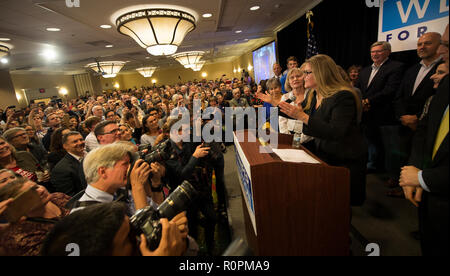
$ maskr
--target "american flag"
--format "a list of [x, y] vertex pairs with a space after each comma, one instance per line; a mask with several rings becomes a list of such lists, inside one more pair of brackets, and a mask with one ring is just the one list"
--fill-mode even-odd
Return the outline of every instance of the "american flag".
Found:
[[308, 42], [307, 46], [306, 59], [308, 59], [315, 55], [319, 54], [318, 45], [313, 31], [314, 25], [314, 24], [311, 20], [311, 16], [312, 18], [313, 14], [310, 10], [308, 13], [307, 11], [307, 17], [308, 21], [307, 28], [307, 34]]

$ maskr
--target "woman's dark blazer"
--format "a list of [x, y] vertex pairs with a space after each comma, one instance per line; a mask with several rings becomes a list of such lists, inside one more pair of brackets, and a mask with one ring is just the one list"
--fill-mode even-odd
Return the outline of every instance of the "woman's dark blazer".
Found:
[[324, 161], [333, 164], [341, 162], [363, 160], [367, 157], [367, 145], [359, 126], [355, 98], [351, 92], [347, 91], [341, 91], [330, 97], [323, 99], [320, 107], [310, 116], [308, 124], [304, 126], [304, 133], [315, 138], [316, 148], [316, 154]]

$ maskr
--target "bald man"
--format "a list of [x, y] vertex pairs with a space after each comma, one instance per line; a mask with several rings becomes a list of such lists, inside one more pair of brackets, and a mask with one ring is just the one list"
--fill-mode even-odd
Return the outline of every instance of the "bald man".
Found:
[[[403, 189], [406, 198], [419, 208], [419, 225], [421, 246], [423, 255], [441, 256], [448, 255], [449, 243], [449, 144], [448, 136], [449, 126], [449, 78], [447, 74], [441, 81], [436, 93], [431, 102], [428, 113], [419, 123], [413, 142], [412, 151], [408, 166], [403, 167], [400, 176], [400, 185]], [[438, 51], [448, 68], [449, 64], [449, 25], [446, 29], [441, 39]]]
[[[435, 94], [434, 83], [430, 77], [435, 73], [438, 65], [443, 62], [438, 50], [440, 43], [441, 35], [438, 33], [430, 32], [422, 35], [417, 42], [417, 54], [421, 61], [410, 68], [405, 73], [395, 101], [395, 109], [396, 117], [399, 123], [392, 135], [395, 139], [391, 139], [392, 144], [385, 146], [390, 149], [386, 154], [390, 155], [387, 159], [391, 160], [391, 165], [386, 167], [391, 175], [391, 177], [386, 184], [391, 187], [398, 187], [398, 178], [401, 167], [407, 164], [408, 159], [411, 149], [412, 139], [418, 124], [418, 120], [429, 97]], [[403, 197], [403, 193], [402, 189], [398, 188], [395, 190], [387, 192], [389, 196], [399, 197]]]
[[417, 54], [421, 59], [420, 63], [417, 64], [408, 69], [405, 74], [400, 88], [400, 92], [397, 98], [396, 105], [396, 113], [397, 117], [403, 126], [414, 129], [421, 114], [425, 103], [428, 98], [434, 94], [433, 82], [430, 78], [435, 72], [438, 65], [442, 58], [437, 52], [440, 45], [441, 35], [438, 33], [426, 33], [418, 39], [417, 46]]

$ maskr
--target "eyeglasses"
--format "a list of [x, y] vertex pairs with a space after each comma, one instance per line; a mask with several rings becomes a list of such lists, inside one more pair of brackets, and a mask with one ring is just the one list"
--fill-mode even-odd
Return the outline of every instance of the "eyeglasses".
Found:
[[115, 129], [114, 129], [108, 132], [103, 133], [102, 135], [114, 134], [121, 131], [119, 130], [121, 129], [117, 128]]
[[314, 72], [310, 71], [305, 71], [307, 70], [303, 71], [304, 75], [306, 75], [306, 76], [311, 74]]

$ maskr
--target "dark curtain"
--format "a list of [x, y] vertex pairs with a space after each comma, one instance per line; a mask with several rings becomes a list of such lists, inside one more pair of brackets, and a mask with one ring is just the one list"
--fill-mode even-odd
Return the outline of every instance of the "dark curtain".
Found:
[[[347, 0], [343, 1], [329, 0], [324, 0], [313, 9], [314, 32], [318, 41], [319, 53], [329, 55], [340, 65], [345, 69], [354, 64], [365, 66], [372, 64], [370, 57], [370, 46], [378, 40], [378, 28], [379, 8], [367, 8], [364, 0]], [[295, 56], [299, 59], [300, 65], [305, 59], [306, 55], [307, 37], [306, 33], [307, 27], [307, 20], [305, 15], [277, 33], [278, 55], [281, 66], [286, 69], [286, 59], [290, 56]], [[400, 52], [391, 54], [391, 58], [403, 62], [409, 66], [419, 61], [415, 50]]]

